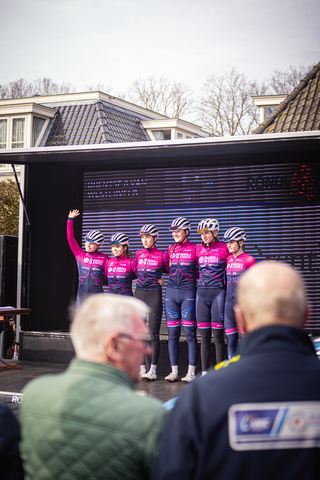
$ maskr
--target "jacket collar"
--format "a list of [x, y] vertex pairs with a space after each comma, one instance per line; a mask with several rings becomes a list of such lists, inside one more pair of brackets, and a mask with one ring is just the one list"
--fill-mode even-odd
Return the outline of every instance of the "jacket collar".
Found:
[[312, 353], [316, 356], [316, 353], [312, 343], [306, 332], [298, 328], [282, 326], [271, 326], [262, 328], [254, 331], [246, 335], [241, 342], [239, 346], [239, 352], [243, 357], [259, 353], [270, 352], [270, 346], [272, 341], [272, 349], [288, 349], [296, 351], [296, 352], [301, 351]]
[[129, 378], [126, 373], [110, 364], [105, 364], [83, 360], [82, 360], [73, 357], [67, 370], [69, 374], [80, 373], [84, 373], [88, 375], [105, 379], [105, 380], [120, 384], [134, 390], [135, 388], [134, 384]]

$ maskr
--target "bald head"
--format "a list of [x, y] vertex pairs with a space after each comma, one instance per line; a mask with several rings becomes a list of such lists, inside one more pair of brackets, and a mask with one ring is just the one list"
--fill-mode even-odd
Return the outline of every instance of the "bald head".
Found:
[[240, 280], [238, 288], [237, 305], [235, 308], [236, 316], [239, 323], [245, 331], [249, 332], [265, 326], [276, 325], [283, 325], [301, 328], [307, 319], [307, 308], [305, 290], [304, 284], [301, 277], [291, 266], [277, 262], [262, 262], [255, 265], [244, 273]]

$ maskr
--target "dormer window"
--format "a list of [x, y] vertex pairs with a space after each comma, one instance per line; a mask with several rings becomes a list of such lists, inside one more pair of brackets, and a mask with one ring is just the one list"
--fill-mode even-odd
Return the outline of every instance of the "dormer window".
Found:
[[181, 119], [171, 119], [167, 118], [165, 119], [161, 119], [145, 120], [141, 121], [142, 126], [147, 132], [151, 140], [155, 141], [164, 140], [170, 140], [194, 138], [205, 137], [209, 136], [209, 133], [205, 132], [202, 128], [196, 125], [190, 123]]
[[264, 95], [262, 96], [252, 96], [252, 100], [253, 99], [256, 106], [259, 107], [260, 111], [260, 121], [259, 119], [260, 124], [264, 122], [265, 120], [273, 111], [287, 96], [288, 95]]
[[15, 99], [7, 101], [0, 105], [0, 149], [23, 148], [38, 147], [42, 137], [51, 117], [52, 119], [56, 113], [55, 109], [42, 105], [38, 105], [33, 103], [21, 104], [9, 103], [15, 101]]
[[165, 130], [153, 130], [151, 131], [156, 141], [157, 140], [171, 140], [171, 129], [167, 129]]

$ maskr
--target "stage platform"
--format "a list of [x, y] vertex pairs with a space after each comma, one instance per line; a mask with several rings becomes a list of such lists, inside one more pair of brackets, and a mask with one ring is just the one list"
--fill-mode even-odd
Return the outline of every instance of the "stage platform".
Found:
[[[20, 370], [0, 370], [0, 403], [6, 404], [19, 418], [19, 407], [23, 400], [23, 396], [21, 392], [26, 384], [32, 379], [42, 375], [62, 373], [67, 368], [68, 364], [21, 361], [6, 360], [5, 362], [19, 364]], [[173, 383], [165, 382], [164, 377], [170, 372], [168, 371], [164, 374], [158, 374], [158, 381], [148, 382], [140, 382], [138, 389], [142, 391], [146, 394], [157, 398], [164, 402], [179, 395], [180, 391], [188, 386], [180, 381]], [[182, 376], [187, 372], [181, 371]]]
[[[68, 364], [74, 355], [74, 351], [69, 332], [47, 332], [23, 331], [20, 335], [19, 360], [30, 362], [40, 362], [53, 363]], [[167, 375], [171, 370], [168, 353], [168, 340], [166, 335], [160, 335], [161, 342], [160, 358], [158, 366], [158, 373]], [[181, 335], [179, 351], [179, 371], [183, 372], [188, 370], [188, 354], [187, 343], [184, 336]], [[200, 357], [200, 344], [198, 340], [198, 349], [199, 353], [196, 372], [201, 372]], [[211, 358], [215, 360], [215, 347], [213, 342], [211, 348]]]
[[[0, 370], [0, 403], [6, 403], [14, 412], [18, 417], [19, 413], [19, 406], [23, 399], [21, 392], [25, 385], [32, 379], [41, 375], [62, 373], [65, 370], [75, 354], [71, 340], [71, 335], [67, 332], [45, 332], [25, 331], [20, 333], [19, 360], [12, 360], [6, 359], [5, 362], [16, 364], [20, 366], [20, 370]], [[161, 348], [157, 374], [159, 378], [155, 382], [141, 382], [138, 388], [147, 394], [156, 397], [162, 401], [166, 401], [179, 395], [180, 391], [188, 386], [180, 381], [173, 383], [169, 383], [164, 380], [165, 377], [171, 370], [168, 353], [168, 341], [165, 336], [161, 336]], [[179, 357], [179, 373], [182, 378], [187, 373], [188, 365], [188, 352], [187, 343], [183, 335], [180, 340]], [[200, 355], [200, 343], [196, 373], [201, 376]], [[212, 358], [215, 358], [215, 350], [213, 342], [211, 348]]]

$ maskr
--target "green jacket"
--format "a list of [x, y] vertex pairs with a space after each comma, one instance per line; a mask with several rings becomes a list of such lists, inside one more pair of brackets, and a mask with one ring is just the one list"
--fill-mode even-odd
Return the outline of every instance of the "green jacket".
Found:
[[149, 478], [157, 448], [158, 439], [166, 416], [166, 411], [159, 400], [137, 395], [133, 385], [126, 374], [113, 366], [74, 359], [64, 373], [56, 375], [48, 375], [32, 380], [23, 391], [24, 395], [20, 413], [22, 432], [21, 452], [27, 479], [37, 480], [48, 479], [68, 480], [81, 479], [89, 480], [96, 479], [112, 480], [141, 479]]

